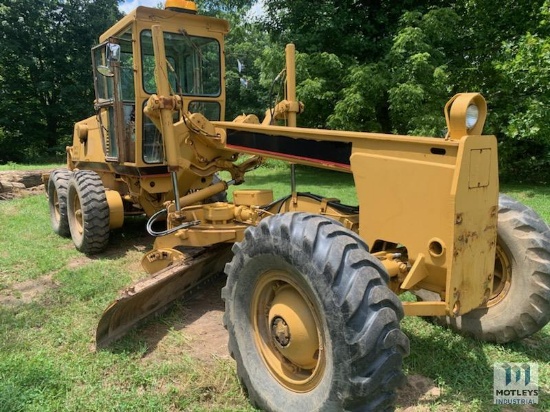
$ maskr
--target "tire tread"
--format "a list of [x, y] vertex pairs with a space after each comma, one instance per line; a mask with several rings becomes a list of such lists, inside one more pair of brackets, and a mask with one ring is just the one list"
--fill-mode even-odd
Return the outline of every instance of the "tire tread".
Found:
[[[291, 253], [296, 262], [309, 256], [316, 267], [316, 276], [323, 277], [326, 284], [326, 299], [332, 299], [344, 321], [345, 339], [351, 365], [351, 374], [346, 379], [343, 390], [338, 394], [341, 410], [359, 411], [364, 410], [390, 410], [395, 401], [395, 389], [405, 381], [401, 366], [403, 357], [409, 354], [409, 341], [399, 328], [399, 323], [404, 314], [399, 299], [386, 285], [388, 277], [382, 265], [368, 253], [368, 248], [358, 235], [342, 227], [339, 223], [321, 216], [298, 212], [277, 215], [262, 220], [257, 227], [247, 229], [243, 242], [232, 247], [235, 257], [225, 268], [229, 279], [221, 294], [226, 303], [226, 311], [224, 315], [224, 326], [230, 331], [229, 352], [235, 354], [237, 360], [241, 359], [231, 320], [230, 303], [238, 283], [239, 273], [250, 253], [256, 254], [276, 252], [289, 247], [288, 243], [295, 242], [296, 257]], [[240, 361], [236, 361], [238, 373], [249, 393], [252, 403], [265, 408], [266, 402], [249, 386], [254, 385]]]
[[[48, 184], [48, 199], [50, 210], [50, 215], [52, 227], [55, 233], [63, 237], [70, 237], [70, 231], [67, 212], [67, 198], [68, 184], [72, 173], [67, 169], [56, 169], [50, 173], [50, 176]], [[57, 219], [54, 209], [53, 200], [54, 195], [53, 191], [57, 191], [57, 195], [59, 204], [59, 219]]]
[[100, 177], [96, 172], [87, 170], [78, 170], [73, 174], [73, 178], [69, 184], [78, 194], [80, 198], [80, 203], [84, 217], [83, 233], [81, 237], [73, 234], [73, 240], [77, 249], [86, 254], [92, 255], [103, 251], [107, 247], [109, 239], [110, 231], [109, 223], [110, 213], [105, 193], [105, 189]]

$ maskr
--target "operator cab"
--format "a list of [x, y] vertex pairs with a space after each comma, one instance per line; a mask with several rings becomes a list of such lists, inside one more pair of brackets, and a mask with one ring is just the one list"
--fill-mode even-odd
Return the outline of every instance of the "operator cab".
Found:
[[[224, 120], [225, 98], [223, 47], [223, 37], [228, 31], [228, 23], [223, 20], [192, 14], [194, 3], [187, 1], [167, 0], [165, 10], [139, 7], [121, 20], [100, 38], [101, 43], [92, 49], [92, 61], [94, 73], [95, 107], [100, 126], [106, 161], [122, 163], [130, 163], [139, 167], [165, 164], [162, 136], [151, 120], [142, 112], [150, 96], [157, 93], [154, 73], [155, 63], [151, 27], [162, 22], [167, 63], [166, 68], [172, 94], [177, 94], [183, 97], [185, 111], [202, 114], [211, 121]], [[180, 113], [174, 113], [174, 123], [180, 120]]]

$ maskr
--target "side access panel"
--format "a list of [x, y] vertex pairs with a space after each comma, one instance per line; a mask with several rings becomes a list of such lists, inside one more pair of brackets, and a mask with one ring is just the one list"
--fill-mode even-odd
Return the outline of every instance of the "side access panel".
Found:
[[[354, 142], [351, 164], [360, 206], [360, 235], [372, 246], [377, 239], [405, 245], [413, 266], [403, 284], [403, 289], [426, 289], [440, 294], [444, 299], [437, 310], [442, 313], [459, 315], [479, 306], [483, 301], [491, 284], [487, 279], [494, 267], [498, 195], [498, 179], [496, 139], [491, 136], [465, 136], [459, 141], [426, 139], [425, 143], [406, 139], [402, 141], [372, 139]], [[420, 307], [425, 305], [426, 313], [433, 313], [434, 303], [420, 302], [410, 314], [425, 314]]]

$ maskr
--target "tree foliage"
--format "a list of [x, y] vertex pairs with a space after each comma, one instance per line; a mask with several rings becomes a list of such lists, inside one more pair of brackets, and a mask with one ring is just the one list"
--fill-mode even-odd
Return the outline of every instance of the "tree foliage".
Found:
[[322, 51], [351, 59], [356, 59], [361, 63], [376, 61], [382, 58], [391, 44], [393, 35], [403, 13], [410, 10], [423, 10], [443, 2], [436, 0], [396, 0], [392, 1], [378, 0], [342, 0], [337, 2], [326, 0], [311, 2], [307, 0], [282, 0], [275, 2], [266, 2], [268, 16], [267, 25], [275, 40], [286, 42], [293, 41], [299, 50], [308, 53]]
[[91, 114], [93, 98], [90, 49], [101, 33], [120, 17], [117, 0], [3, 0], [0, 6], [0, 37], [2, 44], [0, 48], [0, 126], [5, 132], [0, 142], [0, 163], [9, 160], [19, 162], [37, 160], [63, 151], [64, 145], [69, 141], [74, 121]]
[[[404, 0], [396, 2], [347, 0], [336, 3], [323, 0], [313, 7], [305, 0], [284, 0], [268, 4], [266, 23], [274, 42], [295, 41], [297, 49], [310, 55], [329, 52], [343, 65], [340, 74], [326, 69], [327, 78], [314, 78], [317, 86], [331, 80], [330, 90], [337, 90], [336, 94], [325, 100], [327, 110], [313, 115], [302, 119], [302, 125], [327, 125], [331, 128], [437, 136], [443, 135], [445, 124], [442, 110], [446, 101], [457, 92], [478, 91], [484, 94], [489, 104], [490, 113], [485, 132], [496, 134], [499, 141], [502, 177], [543, 182], [550, 182], [550, 128], [548, 102], [550, 95], [548, 64], [550, 49], [550, 0], [503, 0], [496, 6], [492, 0], [458, 0], [454, 2]], [[299, 97], [306, 101], [304, 91], [311, 97], [311, 79], [298, 83]]]
[[226, 90], [227, 94], [226, 111], [226, 117], [229, 121], [242, 114], [254, 114], [262, 118], [265, 110], [269, 105], [268, 98], [269, 85], [261, 81], [261, 65], [257, 62], [259, 51], [267, 49], [269, 45], [269, 39], [266, 32], [256, 25], [243, 20], [244, 10], [233, 20], [232, 29], [226, 41]]
[[[283, 0], [265, 3], [265, 13], [259, 21], [246, 17], [255, 0], [205, 0], [198, 2], [200, 12], [229, 20], [232, 30], [226, 40], [227, 120], [243, 113], [255, 113], [261, 118], [282, 88], [273, 82], [284, 66], [284, 47], [287, 42], [295, 42], [297, 50], [297, 89], [299, 99], [305, 102], [306, 111], [298, 119], [301, 126], [406, 134], [442, 136], [445, 125], [442, 110], [446, 101], [457, 92], [478, 91], [484, 94], [489, 104], [489, 115], [485, 132], [498, 135], [502, 177], [544, 182], [550, 182], [550, 112], [547, 108], [550, 97], [550, 0], [501, 0], [497, 7], [493, 0], [458, 0], [451, 2], [440, 0], [353, 0], [331, 1]], [[119, 17], [116, 0], [0, 0], [0, 126], [0, 161], [20, 161], [61, 150], [70, 136], [73, 122], [90, 114], [92, 98], [89, 51], [99, 35]]]
[[502, 80], [502, 86], [497, 95], [501, 108], [498, 118], [501, 122], [499, 130], [501, 136], [500, 153], [509, 161], [501, 165], [501, 174], [507, 179], [515, 179], [519, 176], [524, 179], [539, 182], [549, 182], [550, 173], [550, 93], [550, 1], [546, 0], [540, 9], [540, 12], [534, 20], [529, 22], [528, 30], [523, 34], [507, 40], [502, 43], [501, 55], [494, 62], [494, 69]]

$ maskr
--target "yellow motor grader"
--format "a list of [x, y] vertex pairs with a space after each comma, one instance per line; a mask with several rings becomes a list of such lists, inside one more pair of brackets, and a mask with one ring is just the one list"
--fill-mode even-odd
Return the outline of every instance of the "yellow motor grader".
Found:
[[[71, 236], [79, 251], [96, 254], [109, 246], [109, 230], [123, 226], [125, 216], [142, 213], [150, 217], [146, 229], [156, 238], [153, 249], [145, 254], [141, 263], [150, 275], [124, 291], [104, 312], [96, 331], [97, 347], [108, 345], [147, 316], [156, 313], [203, 282], [225, 270], [227, 282], [221, 293], [225, 303], [224, 323], [229, 333], [229, 350], [237, 365], [237, 372], [254, 405], [268, 411], [315, 410], [391, 410], [396, 388], [403, 382], [402, 359], [409, 353], [409, 342], [398, 326], [403, 315], [430, 316], [461, 333], [489, 341], [506, 342], [523, 338], [541, 329], [550, 320], [550, 243], [547, 225], [530, 209], [498, 192], [497, 147], [495, 136], [481, 135], [487, 111], [484, 97], [475, 93], [457, 94], [444, 107], [448, 131], [445, 138], [436, 138], [296, 128], [296, 117], [305, 107], [296, 99], [294, 45], [286, 47], [285, 96], [259, 120], [255, 115], [243, 115], [225, 122], [224, 37], [228, 31], [227, 21], [196, 15], [193, 1], [167, 0], [165, 10], [138, 7], [100, 37], [100, 44], [92, 49], [96, 115], [75, 124], [73, 143], [67, 150], [67, 169], [54, 170], [46, 181], [53, 228], [60, 235]], [[297, 193], [293, 165], [290, 169], [289, 195], [275, 200], [271, 190], [234, 190], [231, 203], [227, 201], [226, 188], [244, 182], [247, 172], [260, 166], [264, 157], [353, 174], [359, 206], [344, 205], [327, 194]], [[406, 291], [417, 295], [416, 301], [401, 302], [397, 296]]]

